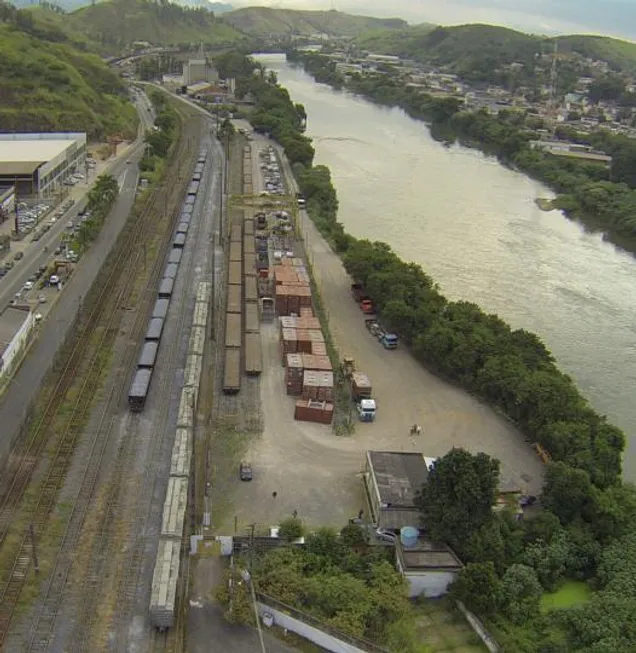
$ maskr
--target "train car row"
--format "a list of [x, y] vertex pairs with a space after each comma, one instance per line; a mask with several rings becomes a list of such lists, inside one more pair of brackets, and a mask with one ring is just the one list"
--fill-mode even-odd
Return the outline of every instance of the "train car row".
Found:
[[170, 472], [163, 510], [163, 517], [153, 575], [149, 612], [152, 625], [159, 630], [171, 628], [174, 624], [177, 599], [182, 545], [188, 507], [189, 489], [193, 452], [193, 434], [202, 370], [203, 358], [212, 290], [211, 282], [199, 282], [197, 291], [178, 413], [171, 460]]
[[[129, 389], [128, 398], [130, 410], [134, 412], [140, 412], [144, 410], [151, 383], [156, 359], [161, 340], [164, 325], [171, 301], [175, 281], [180, 266], [193, 212], [193, 208], [200, 189], [200, 179], [204, 172], [207, 158], [206, 152], [201, 150], [181, 209], [178, 223], [173, 236], [172, 244], [158, 288], [153, 312], [148, 325], [136, 371]], [[195, 175], [199, 175], [199, 179], [194, 179]], [[151, 351], [153, 355], [151, 361]]]

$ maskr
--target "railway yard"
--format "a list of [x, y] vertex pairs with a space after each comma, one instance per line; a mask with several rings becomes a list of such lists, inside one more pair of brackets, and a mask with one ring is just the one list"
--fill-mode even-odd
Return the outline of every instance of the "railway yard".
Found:
[[[224, 147], [213, 135], [211, 118], [181, 103], [182, 131], [161, 183], [139, 215], [128, 222], [85, 302], [77, 332], [43, 394], [29, 429], [15, 447], [0, 486], [0, 649], [8, 651], [204, 651], [214, 639], [221, 650], [254, 651], [253, 641], [238, 634], [221, 626], [222, 616], [210, 597], [220, 577], [217, 556], [190, 557], [190, 534], [204, 537], [206, 547], [217, 534], [245, 534], [250, 525], [261, 534], [295, 512], [309, 525], [342, 526], [366, 507], [360, 476], [366, 449], [420, 451], [429, 456], [441, 455], [454, 445], [499, 456], [505, 474], [536, 494], [542, 472], [518, 432], [483, 405], [424, 371], [404, 350], [384, 350], [365, 328], [364, 316], [349, 294], [350, 278], [296, 201], [294, 180], [278, 146], [262, 136], [236, 136]], [[345, 435], [339, 427], [356, 413], [343, 414], [339, 367], [346, 354], [370, 375], [379, 407], [376, 421], [358, 424]], [[238, 471], [242, 460], [252, 468], [252, 482], [242, 482]], [[423, 425], [418, 438], [408, 432], [412, 423]]]

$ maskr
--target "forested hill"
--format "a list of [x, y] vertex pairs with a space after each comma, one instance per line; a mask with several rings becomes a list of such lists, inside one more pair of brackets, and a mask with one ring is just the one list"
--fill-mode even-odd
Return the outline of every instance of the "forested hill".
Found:
[[386, 29], [402, 29], [407, 27], [406, 21], [396, 18], [383, 19], [364, 16], [351, 15], [333, 10], [329, 11], [312, 11], [277, 9], [265, 7], [248, 7], [223, 14], [223, 19], [235, 28], [243, 33], [258, 37], [281, 36], [296, 34], [308, 34], [323, 33], [335, 36], [352, 37], [371, 30]]
[[127, 99], [127, 92], [119, 77], [109, 69], [98, 56], [81, 52], [74, 47], [62, 31], [37, 23], [31, 11], [18, 9], [0, 1], [0, 130], [21, 132], [43, 130], [86, 131], [91, 138], [103, 138], [108, 135], [117, 134], [127, 137], [134, 136], [136, 129], [136, 112]]
[[245, 38], [230, 25], [206, 9], [182, 7], [173, 3], [157, 3], [146, 0], [113, 0], [82, 8], [63, 17], [72, 29], [82, 33], [105, 49], [116, 52], [136, 41], [147, 41], [155, 45], [172, 45], [200, 43], [219, 46], [235, 44]]
[[542, 55], [551, 55], [557, 40], [559, 54], [576, 53], [583, 57], [607, 61], [616, 70], [628, 72], [636, 71], [636, 44], [607, 37], [579, 35], [565, 36], [556, 39], [522, 33], [511, 29], [488, 25], [470, 24], [450, 27], [413, 26], [399, 31], [387, 30], [361, 35], [355, 41], [360, 48], [379, 53], [399, 55], [435, 65], [446, 66], [467, 79], [478, 78], [481, 73], [514, 63], [530, 64]]

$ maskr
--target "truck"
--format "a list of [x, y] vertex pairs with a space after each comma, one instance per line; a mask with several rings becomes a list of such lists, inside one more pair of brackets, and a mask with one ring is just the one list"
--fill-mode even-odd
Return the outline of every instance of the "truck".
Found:
[[351, 292], [354, 299], [360, 306], [361, 310], [366, 314], [375, 314], [375, 307], [372, 300], [366, 293], [362, 284], [358, 283], [351, 284]]
[[376, 319], [365, 319], [365, 325], [372, 335], [377, 338], [379, 342], [383, 345], [385, 349], [396, 349], [398, 346], [399, 339], [397, 335], [386, 331]]
[[357, 410], [358, 414], [359, 420], [363, 422], [374, 422], [376, 415], [376, 403], [374, 399], [361, 399], [356, 405]]

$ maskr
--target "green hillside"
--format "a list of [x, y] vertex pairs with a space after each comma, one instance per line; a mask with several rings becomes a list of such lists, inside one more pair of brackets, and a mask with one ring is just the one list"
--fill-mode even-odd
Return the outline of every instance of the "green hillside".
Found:
[[308, 11], [277, 9], [262, 7], [250, 7], [223, 14], [223, 19], [239, 31], [256, 37], [282, 36], [296, 34], [305, 34], [324, 33], [335, 36], [352, 37], [371, 30], [380, 29], [398, 29], [407, 27], [406, 21], [399, 19], [383, 19], [352, 15], [335, 11]]
[[[549, 54], [553, 51], [554, 39], [531, 35], [503, 27], [475, 24], [430, 29], [429, 25], [408, 27], [400, 30], [383, 30], [360, 35], [356, 40], [356, 44], [363, 49], [379, 53], [400, 55], [435, 65], [444, 66], [469, 79], [479, 79], [503, 65], [517, 62], [526, 64], [529, 70], [533, 68], [533, 62], [539, 54]], [[628, 72], [636, 71], [636, 44], [607, 37], [579, 35], [558, 37], [559, 53], [570, 53], [606, 61], [617, 70]]]
[[219, 45], [233, 44], [242, 39], [241, 35], [229, 25], [205, 9], [189, 9], [170, 3], [156, 3], [143, 0], [113, 0], [82, 8], [67, 16], [73, 28], [104, 47], [115, 50], [125, 47], [136, 41], [147, 41], [155, 45], [170, 45], [200, 43]]
[[48, 41], [29, 32], [39, 33], [41, 28], [34, 24], [29, 12], [20, 12], [0, 2], [0, 117], [0, 129], [4, 131], [65, 130], [70, 131], [83, 130], [93, 138], [102, 138], [111, 134], [134, 135], [136, 131], [136, 112], [128, 101], [126, 89], [117, 75], [108, 69], [99, 57], [81, 52], [65, 43]]

